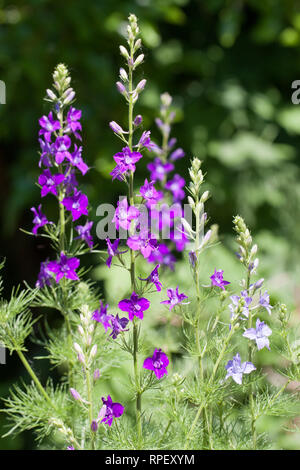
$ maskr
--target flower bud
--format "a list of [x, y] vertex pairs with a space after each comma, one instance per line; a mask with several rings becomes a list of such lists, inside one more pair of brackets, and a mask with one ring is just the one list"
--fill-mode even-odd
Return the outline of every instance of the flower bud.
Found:
[[127, 73], [124, 68], [120, 68], [119, 74], [120, 72], [120, 77], [124, 82], [128, 81], [128, 77]]
[[93, 372], [93, 377], [94, 381], [98, 380], [100, 377], [100, 371], [99, 369], [95, 369], [94, 374]]
[[114, 131], [113, 132], [120, 135], [124, 133], [124, 131], [121, 126], [116, 123], [115, 121], [111, 121], [109, 124], [110, 128]]
[[55, 100], [57, 100], [57, 98], [53, 91], [51, 89], [47, 89], [46, 92], [49, 98], [54, 101]]
[[140, 94], [141, 90], [142, 92], [145, 86], [147, 81], [145, 80], [147, 79], [144, 79], [140, 81], [137, 86], [135, 91]]
[[76, 389], [72, 388], [70, 388], [70, 392], [74, 399], [77, 400], [82, 401], [82, 399], [80, 395], [77, 391]]
[[142, 117], [141, 115], [137, 115], [135, 118], [133, 123], [135, 127], [139, 126], [142, 122]]
[[73, 345], [75, 350], [78, 354], [83, 354], [82, 348], [81, 348], [79, 344], [75, 342]]
[[172, 98], [168, 92], [166, 92], [160, 95], [160, 97], [161, 101], [163, 106], [168, 107], [170, 106], [172, 102]]
[[120, 52], [123, 57], [127, 59], [129, 58], [129, 54], [127, 50], [124, 46], [120, 45]]
[[91, 423], [91, 430], [94, 432], [96, 432], [98, 428], [98, 424], [96, 420], [93, 420]]
[[140, 54], [134, 62], [134, 68], [135, 68], [143, 62], [144, 58], [144, 54]]
[[97, 352], [97, 346], [96, 344], [94, 345], [93, 346], [90, 352], [90, 358], [94, 358], [96, 356]]

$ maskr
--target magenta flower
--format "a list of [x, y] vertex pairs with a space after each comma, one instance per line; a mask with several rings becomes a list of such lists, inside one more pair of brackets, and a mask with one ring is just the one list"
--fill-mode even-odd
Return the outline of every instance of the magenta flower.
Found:
[[262, 320], [262, 322], [258, 319], [257, 318], [256, 324], [256, 328], [251, 328], [246, 330], [243, 334], [243, 336], [251, 340], [255, 340], [258, 350], [260, 350], [265, 347], [270, 350], [268, 336], [272, 335], [272, 331]]
[[153, 145], [154, 145], [150, 138], [151, 131], [144, 131], [138, 143], [137, 147], [144, 147], [151, 151], [153, 149]]
[[57, 130], [60, 129], [60, 123], [58, 120], [54, 120], [52, 112], [50, 112], [48, 116], [43, 116], [39, 119], [39, 123], [42, 128], [39, 132], [39, 135], [44, 135], [45, 140], [48, 142], [52, 141], [51, 140], [51, 134]]
[[214, 286], [220, 287], [223, 290], [225, 290], [225, 286], [230, 284], [230, 282], [223, 280], [223, 275], [224, 271], [222, 270], [218, 270], [217, 272], [216, 268], [214, 274], [210, 277], [211, 281], [211, 285]]
[[71, 156], [69, 151], [67, 150], [70, 148], [71, 144], [71, 140], [69, 136], [65, 135], [65, 136], [58, 137], [55, 142], [55, 149], [56, 153], [55, 156], [55, 160], [58, 165], [62, 163], [65, 159], [66, 158], [70, 158]]
[[174, 307], [183, 301], [183, 300], [189, 298], [183, 293], [181, 294], [180, 295], [178, 290], [179, 288], [177, 285], [176, 290], [171, 288], [167, 290], [167, 294], [169, 298], [170, 299], [160, 302], [161, 304], [165, 304], [169, 305], [169, 310], [173, 309]]
[[115, 224], [118, 231], [120, 226], [121, 227], [126, 230], [128, 230], [129, 229], [131, 220], [132, 220], [138, 217], [140, 213], [138, 209], [133, 206], [128, 206], [127, 198], [123, 198], [122, 200], [117, 203], [117, 206], [112, 222], [115, 222]]
[[63, 174], [56, 174], [52, 175], [49, 169], [47, 169], [43, 171], [43, 173], [39, 176], [38, 183], [42, 186], [41, 193], [41, 197], [45, 197], [48, 193], [51, 193], [57, 196], [58, 195], [57, 190], [57, 186], [63, 182], [65, 178]]
[[81, 217], [81, 215], [88, 215], [88, 209], [87, 211], [88, 204], [88, 200], [87, 196], [79, 191], [76, 190], [76, 191], [73, 196], [69, 197], [65, 197], [61, 202], [65, 207], [67, 210], [71, 211], [73, 221], [74, 221]]
[[75, 271], [79, 267], [80, 261], [78, 258], [72, 257], [74, 258], [69, 258], [62, 252], [61, 252], [59, 261], [53, 261], [49, 262], [47, 266], [47, 270], [56, 274], [56, 282], [58, 283], [64, 277], [71, 280], [79, 280], [79, 278]]
[[170, 180], [166, 183], [165, 188], [166, 189], [172, 192], [174, 202], [176, 202], [180, 201], [185, 198], [185, 193], [183, 189], [182, 189], [185, 185], [185, 180], [179, 174], [175, 174], [172, 180]]
[[158, 272], [158, 268], [160, 267], [159, 263], [152, 271], [149, 276], [145, 279], [143, 279], [139, 277], [139, 279], [143, 281], [147, 281], [147, 283], [153, 283], [155, 286], [157, 291], [161, 291], [162, 285], [161, 281], [160, 283]]
[[75, 171], [76, 170], [72, 170], [68, 169], [67, 170], [65, 174], [64, 185], [66, 192], [67, 195], [69, 195], [75, 191], [78, 185], [78, 182], [76, 178]]
[[161, 379], [163, 376], [168, 374], [166, 367], [168, 366], [169, 362], [169, 360], [166, 354], [160, 349], [155, 349], [152, 357], [150, 357], [146, 358], [143, 364], [143, 368], [154, 372], [157, 378], [157, 379]]
[[78, 110], [72, 107], [70, 107], [70, 108], [67, 115], [67, 120], [68, 126], [66, 130], [69, 132], [71, 131], [75, 136], [77, 139], [81, 140], [81, 136], [80, 135], [77, 131], [81, 131], [82, 129], [80, 122], [78, 122], [81, 118], [81, 110]]
[[40, 288], [40, 289], [46, 286], [46, 285], [49, 286], [51, 285], [52, 275], [50, 271], [49, 269], [48, 271], [48, 262], [42, 262], [40, 266], [40, 271], [38, 275], [38, 279], [35, 285], [35, 287]]
[[110, 173], [111, 177], [112, 175], [112, 180], [118, 179], [120, 181], [124, 181], [126, 176], [127, 170], [127, 169], [126, 165], [125, 165], [119, 164], [121, 165], [117, 165]]
[[103, 396], [102, 398], [103, 406], [100, 411], [98, 416], [99, 417], [97, 418], [102, 420], [100, 421], [111, 426], [114, 418], [118, 418], [119, 417], [123, 414], [124, 410], [124, 408], [122, 404], [116, 402], [112, 402], [111, 396], [109, 395], [108, 395], [106, 400]]
[[39, 139], [40, 146], [42, 151], [40, 156], [39, 165], [40, 168], [43, 165], [47, 167], [51, 167], [52, 165], [51, 157], [54, 155], [55, 151], [54, 144], [52, 144], [46, 141], [46, 143], [43, 139]]
[[148, 259], [149, 262], [154, 263], [159, 263], [160, 265], [164, 265], [169, 267], [172, 271], [174, 271], [174, 267], [176, 260], [175, 256], [171, 253], [168, 247], [164, 244], [160, 244], [157, 249], [151, 253]]
[[93, 238], [90, 232], [91, 229], [93, 225], [93, 222], [89, 221], [87, 221], [85, 225], [80, 225], [76, 227], [75, 228], [79, 234], [79, 236], [74, 239], [79, 239], [79, 238], [85, 241], [91, 250], [93, 247]]
[[154, 181], [149, 182], [146, 178], [144, 184], [140, 189], [140, 193], [139, 196], [142, 196], [146, 201], [149, 206], [157, 204], [157, 202], [163, 198], [163, 194], [161, 191], [157, 191], [154, 186]]
[[184, 227], [180, 225], [176, 225], [171, 233], [170, 239], [171, 238], [172, 242], [173, 240], [176, 246], [176, 250], [180, 252], [184, 250], [186, 245], [189, 241], [189, 239], [183, 228]]
[[100, 301], [100, 309], [94, 311], [91, 318], [97, 322], [102, 324], [105, 330], [106, 333], [108, 329], [108, 328], [112, 328], [112, 326], [111, 322], [112, 316], [107, 314], [108, 304], [104, 305], [102, 301]]
[[131, 295], [130, 299], [125, 299], [119, 302], [118, 306], [120, 310], [128, 312], [129, 320], [132, 321], [135, 315], [137, 317], [140, 319], [143, 319], [143, 312], [147, 310], [150, 306], [150, 302], [148, 299], [141, 297], [140, 299], [138, 296], [134, 291]]
[[126, 327], [129, 321], [126, 317], [119, 318], [118, 314], [114, 317], [115, 316], [111, 316], [111, 323], [112, 331], [109, 336], [110, 336], [114, 339], [118, 338], [117, 337], [121, 332], [128, 331], [128, 329], [126, 329]]
[[149, 163], [147, 166], [148, 169], [151, 173], [151, 180], [156, 181], [162, 181], [166, 178], [165, 177], [169, 172], [174, 170], [174, 166], [172, 163], [166, 162], [168, 163], [163, 163], [159, 158], [155, 158], [153, 162]]
[[41, 227], [49, 223], [49, 222], [47, 218], [41, 211], [41, 203], [36, 210], [33, 206], [31, 209], [35, 216], [33, 220], [34, 227], [33, 227], [32, 231], [36, 236], [37, 234], [37, 230]]
[[106, 265], [110, 268], [111, 266], [112, 258], [117, 255], [121, 254], [126, 253], [127, 250], [123, 251], [119, 251], [118, 248], [118, 244], [119, 246], [120, 239], [116, 239], [112, 244], [108, 237], [107, 239], [106, 237], [107, 249], [109, 256], [106, 261]]
[[71, 164], [71, 165], [76, 167], [80, 170], [83, 175], [85, 175], [89, 169], [89, 168], [83, 160], [81, 154], [82, 156], [82, 148], [80, 145], [79, 149], [75, 143], [74, 148], [74, 152], [69, 154], [67, 157], [69, 160]]
[[113, 156], [113, 157], [115, 161], [120, 168], [121, 165], [122, 169], [122, 172], [127, 171], [135, 171], [136, 167], [135, 168], [135, 163], [141, 159], [142, 157], [141, 153], [137, 152], [132, 152], [129, 147], [124, 147], [121, 152], [119, 152]]
[[150, 235], [146, 236], [145, 234], [138, 234], [140, 235], [135, 235], [127, 239], [127, 244], [132, 250], [136, 251], [140, 251], [145, 259], [149, 258], [152, 252], [156, 250], [157, 248], [158, 242], [157, 244], [157, 239]]
[[240, 385], [242, 384], [242, 380], [243, 374], [248, 374], [252, 372], [254, 370], [256, 370], [256, 368], [251, 362], [247, 362], [241, 363], [241, 359], [239, 353], [237, 353], [233, 358], [233, 359], [228, 361], [227, 365], [225, 367], [227, 371], [227, 376], [226, 374], [225, 380], [231, 377], [236, 383]]

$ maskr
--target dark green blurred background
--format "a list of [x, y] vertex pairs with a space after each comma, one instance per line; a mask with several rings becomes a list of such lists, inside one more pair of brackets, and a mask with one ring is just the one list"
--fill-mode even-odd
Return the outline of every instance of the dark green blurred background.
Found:
[[[159, 105], [159, 95], [166, 90], [174, 97], [174, 105], [178, 112], [174, 133], [187, 155], [177, 166], [177, 171], [186, 176], [189, 159], [193, 154], [202, 160], [212, 198], [208, 207], [212, 223], [218, 223], [225, 243], [232, 234], [232, 216], [239, 212], [246, 220], [261, 247], [262, 259], [272, 289], [299, 314], [300, 304], [299, 276], [300, 208], [300, 160], [299, 155], [300, 107], [291, 103], [292, 82], [300, 78], [300, 6], [298, 0], [131, 0], [66, 0], [62, 2], [46, 0], [15, 1], [0, 1], [0, 79], [6, 83], [6, 105], [0, 105], [0, 139], [1, 255], [6, 257], [6, 290], [25, 279], [30, 283], [35, 283], [40, 261], [49, 256], [49, 247], [19, 231], [19, 226], [31, 231], [32, 223], [31, 207], [40, 203], [40, 192], [34, 183], [38, 176], [38, 118], [49, 111], [43, 98], [52, 81], [52, 72], [57, 63], [64, 62], [70, 69], [77, 98], [76, 106], [83, 110], [83, 142], [85, 159], [92, 169], [81, 181], [90, 199], [93, 219], [98, 203], [114, 201], [124, 189], [118, 181], [111, 184], [112, 155], [121, 148], [108, 126], [109, 121], [114, 120], [125, 126], [127, 109], [115, 86], [122, 60], [119, 53], [119, 44], [123, 43], [128, 13], [138, 15], [146, 57], [142, 76], [147, 79], [147, 86], [139, 102], [138, 112], [144, 116], [144, 126], [151, 129], [154, 139], [159, 137], [153, 125]], [[5, 395], [9, 381], [21, 372], [12, 357], [8, 368], [1, 367], [1, 396]], [[0, 441], [1, 447], [30, 445], [30, 435], [27, 442], [6, 440]], [[138, 174], [141, 183], [146, 175], [141, 168]]]

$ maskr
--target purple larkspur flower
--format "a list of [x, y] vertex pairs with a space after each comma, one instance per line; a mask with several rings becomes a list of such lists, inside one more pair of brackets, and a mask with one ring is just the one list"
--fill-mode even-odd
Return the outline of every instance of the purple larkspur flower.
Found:
[[177, 224], [174, 228], [170, 235], [170, 239], [174, 242], [176, 246], [176, 250], [180, 252], [184, 250], [186, 245], [189, 241], [189, 239], [182, 225]]
[[97, 322], [102, 324], [105, 330], [106, 333], [108, 329], [112, 327], [111, 320], [112, 316], [107, 314], [107, 310], [109, 306], [108, 304], [104, 305], [102, 301], [100, 301], [100, 308], [94, 311], [91, 318]]
[[120, 181], [125, 181], [128, 171], [127, 172], [127, 168], [125, 165], [119, 164], [121, 165], [117, 165], [110, 173], [111, 177], [112, 175], [112, 180], [114, 180], [116, 179]]
[[139, 141], [137, 147], [142, 147], [146, 148], [151, 151], [155, 146], [156, 145], [152, 142], [150, 137], [151, 133], [150, 131], [144, 131], [141, 136]]
[[164, 375], [168, 375], [167, 367], [169, 363], [169, 360], [166, 354], [160, 349], [155, 349], [152, 357], [150, 357], [146, 358], [143, 364], [143, 368], [149, 370], [153, 371], [158, 379], [161, 379]]
[[219, 287], [223, 290], [225, 290], [225, 286], [230, 284], [230, 282], [223, 279], [223, 275], [224, 271], [222, 270], [216, 270], [216, 267], [214, 273], [210, 278], [211, 280], [211, 285], [214, 286]]
[[174, 166], [171, 162], [163, 163], [158, 157], [152, 162], [147, 165], [147, 168], [151, 173], [150, 177], [152, 181], [163, 181], [168, 173], [174, 170]]
[[271, 309], [273, 308], [270, 304], [270, 298], [267, 291], [264, 291], [266, 292], [262, 295], [260, 291], [260, 294], [259, 305], [267, 310], [268, 314], [271, 315]]
[[39, 177], [38, 179], [38, 183], [42, 186], [41, 191], [41, 197], [45, 197], [48, 193], [51, 193], [57, 196], [58, 195], [57, 190], [57, 186], [63, 182], [65, 178], [63, 174], [56, 174], [52, 175], [50, 170], [46, 168], [43, 172]]
[[90, 232], [91, 229], [93, 225], [93, 223], [92, 221], [88, 221], [84, 224], [86, 225], [80, 225], [75, 227], [75, 228], [79, 234], [79, 236], [74, 239], [79, 239], [79, 238], [85, 241], [91, 250], [93, 246], [93, 238]]
[[76, 178], [75, 170], [68, 168], [65, 174], [64, 185], [66, 191], [66, 195], [69, 195], [76, 191], [77, 185], [78, 187], [78, 182]]
[[112, 331], [109, 336], [110, 336], [114, 339], [118, 338], [117, 337], [121, 332], [128, 331], [128, 329], [126, 329], [126, 327], [129, 321], [126, 317], [119, 318], [118, 314], [114, 317], [115, 316], [111, 316], [111, 323]]
[[178, 148], [172, 152], [169, 157], [169, 161], [173, 162], [184, 157], [185, 155], [185, 153], [182, 148]]
[[237, 353], [233, 358], [233, 359], [228, 361], [227, 365], [225, 367], [227, 371], [227, 376], [226, 374], [225, 380], [229, 378], [230, 377], [238, 384], [242, 384], [242, 380], [243, 374], [248, 374], [255, 370], [256, 370], [256, 368], [251, 362], [247, 362], [241, 363], [240, 353]]
[[77, 131], [81, 131], [82, 127], [80, 122], [78, 122], [81, 118], [81, 114], [82, 114], [81, 110], [78, 110], [71, 106], [67, 114], [67, 125], [68, 123], [67, 129], [68, 133], [70, 131], [74, 134], [77, 139], [81, 140], [81, 136], [80, 135]]
[[50, 261], [47, 266], [47, 269], [55, 274], [56, 274], [56, 281], [57, 283], [64, 277], [71, 280], [79, 280], [79, 278], [75, 271], [79, 267], [80, 263], [79, 259], [75, 257], [69, 258], [62, 252], [61, 252], [59, 261]]
[[272, 331], [267, 324], [266, 325], [263, 321], [261, 322], [257, 317], [256, 324], [256, 328], [250, 328], [246, 330], [243, 334], [243, 336], [251, 340], [255, 340], [258, 350], [260, 350], [265, 347], [270, 350], [268, 336], [272, 335]]
[[118, 201], [114, 216], [111, 222], [115, 222], [116, 228], [118, 231], [120, 226], [121, 227], [126, 230], [128, 230], [130, 226], [131, 220], [132, 220], [138, 217], [140, 213], [138, 209], [133, 206], [128, 206], [127, 198], [124, 198], [120, 201]]
[[36, 235], [39, 228], [49, 223], [48, 219], [47, 219], [46, 215], [43, 214], [41, 210], [42, 205], [40, 204], [37, 209], [34, 207], [31, 208], [31, 210], [34, 214], [34, 217], [33, 222], [34, 226], [32, 230], [32, 232]]
[[73, 196], [67, 197], [64, 198], [61, 202], [65, 207], [68, 210], [72, 213], [72, 216], [73, 222], [81, 217], [81, 215], [88, 215], [88, 197], [84, 194], [79, 191], [76, 190]]
[[155, 286], [157, 291], [161, 291], [162, 285], [162, 284], [159, 279], [158, 270], [160, 266], [159, 263], [152, 271], [148, 277], [144, 279], [139, 277], [139, 279], [143, 281], [147, 281], [147, 283], [153, 283]]
[[48, 116], [43, 116], [39, 119], [39, 123], [42, 128], [39, 132], [39, 135], [44, 135], [45, 140], [50, 143], [52, 133], [59, 129], [60, 129], [60, 123], [59, 121], [54, 119], [51, 111]]
[[134, 172], [136, 168], [135, 165], [142, 157], [142, 154], [139, 152], [132, 152], [128, 146], [123, 148], [121, 152], [116, 153], [113, 157], [115, 161], [119, 167], [122, 167], [122, 172], [128, 171], [132, 171]]
[[70, 153], [67, 157], [71, 164], [71, 165], [76, 167], [80, 170], [83, 175], [85, 175], [89, 169], [88, 165], [83, 161], [82, 156], [82, 146], [78, 147], [75, 143], [74, 148], [74, 152]]
[[74, 446], [73, 446], [69, 445], [71, 446], [67, 446], [67, 450], [75, 450]]
[[39, 165], [40, 169], [42, 165], [47, 167], [51, 167], [52, 165], [51, 157], [53, 156], [55, 152], [54, 145], [53, 143], [50, 143], [40, 138], [39, 141], [41, 149], [41, 153], [39, 163]]
[[103, 396], [102, 398], [103, 406], [100, 411], [98, 416], [99, 417], [97, 418], [102, 420], [100, 421], [111, 426], [114, 418], [118, 418], [119, 417], [123, 414], [124, 410], [124, 406], [117, 402], [113, 402], [110, 395], [108, 395], [106, 400]]
[[146, 178], [143, 186], [141, 186], [139, 196], [142, 196], [146, 201], [147, 205], [153, 205], [157, 204], [157, 202], [163, 198], [163, 194], [161, 191], [157, 191], [154, 186], [154, 181], [150, 181], [149, 183], [147, 178]]
[[150, 214], [152, 219], [156, 220], [155, 226], [156, 230], [160, 231], [167, 227], [168, 228], [173, 227], [174, 223], [174, 220], [182, 215], [182, 210], [181, 205], [177, 203], [170, 206], [166, 203], [162, 203], [161, 205], [153, 207], [152, 206]]
[[71, 155], [69, 151], [69, 149], [71, 145], [71, 140], [69, 136], [65, 135], [66, 136], [61, 136], [56, 138], [55, 145], [55, 160], [58, 165], [59, 165], [67, 158], [71, 157]]
[[38, 288], [42, 288], [46, 286], [46, 285], [49, 286], [51, 285], [52, 275], [50, 270], [48, 270], [48, 262], [42, 262], [40, 266], [40, 271], [38, 275], [38, 279], [35, 285]]
[[176, 289], [172, 289], [172, 288], [167, 289], [167, 294], [169, 298], [170, 299], [161, 302], [159, 303], [169, 305], [169, 310], [173, 309], [174, 307], [183, 301], [183, 300], [189, 298], [183, 293], [179, 294], [179, 288], [177, 285]]
[[150, 301], [147, 299], [142, 297], [138, 297], [138, 295], [134, 292], [132, 292], [130, 299], [123, 299], [123, 300], [119, 302], [118, 306], [122, 312], [123, 311], [128, 312], [129, 320], [132, 321], [135, 315], [137, 317], [140, 319], [143, 319], [143, 314], [150, 306]]
[[153, 251], [157, 249], [157, 244], [158, 246], [157, 240], [152, 234], [146, 235], [142, 233], [142, 234], [130, 236], [127, 240], [127, 244], [132, 250], [136, 251], [140, 251], [145, 259], [149, 258], [149, 257]]
[[241, 292], [241, 296], [237, 296], [237, 295], [230, 296], [230, 298], [232, 302], [229, 306], [229, 308], [231, 312], [231, 319], [235, 318], [236, 315], [240, 308], [240, 304], [241, 300], [243, 301], [242, 312], [242, 313], [247, 319], [249, 316], [249, 308], [251, 304], [252, 300], [252, 298], [248, 295], [247, 290], [245, 290]]
[[185, 180], [179, 174], [175, 174], [172, 179], [167, 182], [164, 188], [172, 192], [174, 202], [176, 202], [180, 201], [185, 198], [185, 193], [183, 189], [182, 189], [185, 185]]
[[118, 248], [118, 244], [119, 246], [120, 239], [116, 239], [112, 244], [109, 238], [106, 238], [107, 248], [107, 249], [109, 256], [106, 261], [106, 265], [110, 268], [111, 266], [112, 258], [117, 255], [122, 254], [127, 252], [127, 250], [123, 251], [119, 251]]
[[156, 250], [151, 253], [148, 259], [149, 262], [154, 263], [159, 263], [160, 265], [164, 265], [169, 267], [173, 272], [174, 270], [176, 260], [175, 256], [171, 253], [167, 245], [163, 244], [159, 244]]

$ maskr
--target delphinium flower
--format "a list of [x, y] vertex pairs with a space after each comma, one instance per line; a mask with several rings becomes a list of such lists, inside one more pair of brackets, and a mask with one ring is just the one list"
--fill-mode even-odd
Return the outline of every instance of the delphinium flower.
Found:
[[241, 363], [241, 358], [239, 353], [237, 353], [233, 358], [233, 359], [228, 361], [227, 365], [225, 367], [227, 371], [227, 376], [226, 374], [225, 380], [229, 378], [230, 377], [238, 384], [242, 384], [243, 373], [244, 374], [249, 374], [253, 371], [257, 369], [256, 368], [251, 362], [245, 362]]
[[130, 229], [130, 224], [132, 220], [136, 219], [139, 215], [140, 214], [139, 210], [135, 207], [133, 206], [129, 206], [128, 203], [127, 198], [123, 198], [122, 200], [117, 203], [117, 207], [115, 211], [114, 218], [113, 216], [112, 222], [114, 222], [117, 230], [121, 227], [126, 230]]
[[173, 309], [176, 305], [180, 304], [183, 300], [189, 298], [183, 293], [179, 294], [179, 288], [177, 285], [176, 289], [171, 289], [173, 288], [167, 289], [167, 294], [169, 298], [170, 299], [161, 302], [159, 303], [169, 305], [169, 310]]
[[57, 137], [57, 138], [55, 142], [55, 161], [59, 166], [65, 159], [66, 158], [71, 158], [70, 152], [68, 151], [71, 145], [71, 140], [69, 136], [67, 135], [63, 135], [65, 136]]
[[82, 146], [78, 147], [75, 143], [74, 147], [74, 151], [73, 152], [68, 154], [67, 157], [72, 166], [77, 168], [84, 175], [86, 174], [89, 169], [88, 165], [83, 161], [82, 154]]
[[158, 181], [164, 181], [168, 173], [174, 170], [174, 166], [172, 163], [168, 162], [164, 163], [158, 157], [154, 159], [154, 161], [148, 164], [147, 167], [150, 172], [150, 179], [155, 182]]
[[230, 296], [230, 298], [232, 302], [229, 306], [229, 308], [231, 312], [231, 318], [235, 318], [235, 317], [238, 313], [242, 313], [247, 319], [249, 316], [249, 309], [253, 299], [251, 299], [253, 298], [248, 296], [248, 294], [246, 290], [245, 290], [241, 292], [241, 296], [234, 295]]
[[40, 271], [38, 275], [38, 279], [35, 285], [36, 287], [41, 289], [42, 288], [46, 286], [50, 286], [51, 284], [52, 277], [52, 273], [49, 269], [48, 271], [48, 262], [46, 261], [44, 262], [42, 262], [40, 266]]
[[84, 224], [86, 225], [79, 225], [75, 227], [75, 228], [79, 234], [79, 236], [77, 237], [74, 238], [76, 239], [81, 239], [86, 242], [90, 249], [92, 249], [93, 245], [93, 238], [90, 232], [94, 222], [88, 221]]
[[43, 172], [39, 177], [38, 182], [40, 186], [41, 184], [41, 197], [45, 197], [48, 193], [51, 193], [58, 197], [57, 187], [63, 182], [65, 178], [63, 174], [55, 174], [53, 175], [49, 169], [47, 169], [43, 171]]
[[158, 245], [157, 240], [154, 236], [148, 233], [148, 234], [142, 232], [142, 233], [135, 235], [132, 236], [127, 239], [127, 243], [128, 247], [134, 251], [140, 251], [144, 258], [146, 259], [150, 256], [152, 252], [156, 250]]
[[59, 121], [54, 119], [52, 111], [51, 111], [48, 116], [42, 116], [39, 121], [40, 127], [41, 125], [41, 130], [39, 131], [39, 135], [43, 135], [46, 141], [49, 142], [51, 141], [52, 133], [56, 132], [57, 130], [61, 128], [61, 125]]
[[144, 279], [139, 277], [140, 280], [145, 281], [148, 283], [153, 283], [156, 288], [157, 291], [161, 291], [162, 287], [162, 284], [159, 279], [158, 268], [159, 270], [160, 265], [158, 264], [152, 271], [148, 277]]
[[79, 278], [75, 271], [79, 267], [80, 261], [77, 257], [68, 258], [63, 252], [61, 252], [59, 261], [50, 261], [47, 266], [47, 270], [56, 274], [56, 281], [57, 283], [64, 277], [71, 280], [79, 280]]
[[102, 301], [100, 301], [100, 308], [94, 311], [91, 318], [97, 322], [102, 324], [105, 330], [106, 333], [109, 327], [110, 329], [112, 326], [111, 320], [112, 316], [108, 314], [107, 315], [108, 304], [104, 305]]
[[220, 287], [223, 290], [225, 290], [225, 286], [230, 284], [230, 282], [223, 279], [223, 275], [224, 271], [222, 270], [216, 270], [215, 268], [214, 274], [210, 277], [212, 286]]
[[155, 205], [163, 198], [163, 194], [161, 191], [157, 191], [154, 186], [154, 181], [152, 181], [148, 182], [148, 179], [145, 179], [144, 185], [140, 187], [140, 192], [138, 195], [142, 197], [146, 202], [147, 206]]
[[123, 147], [122, 151], [114, 155], [114, 159], [118, 166], [119, 172], [124, 173], [130, 171], [135, 172], [136, 166], [135, 168], [135, 163], [136, 163], [142, 158], [142, 154], [139, 152], [131, 151], [129, 147], [128, 146], [124, 148]]
[[113, 402], [111, 397], [109, 394], [106, 399], [102, 397], [103, 406], [100, 411], [98, 417], [103, 423], [108, 424], [108, 426], [111, 426], [114, 418], [119, 418], [117, 417], [123, 416], [122, 415], [124, 411], [124, 406], [117, 402]]
[[110, 319], [112, 331], [109, 336], [110, 336], [114, 339], [116, 339], [119, 334], [123, 332], [128, 331], [128, 329], [126, 329], [126, 327], [129, 321], [126, 317], [119, 318], [119, 317], [118, 313], [115, 317], [111, 315], [111, 319]]
[[269, 315], [271, 315], [271, 309], [273, 308], [270, 304], [270, 298], [267, 291], [262, 295], [260, 292], [259, 305], [262, 307], [266, 309]]
[[65, 197], [61, 202], [65, 207], [65, 208], [71, 212], [73, 221], [75, 221], [81, 217], [83, 215], [88, 215], [88, 199], [86, 195], [79, 191], [78, 192], [75, 188], [74, 194], [71, 196]]
[[46, 216], [42, 213], [41, 208], [42, 207], [41, 204], [40, 204], [37, 209], [34, 207], [31, 208], [31, 210], [34, 214], [34, 218], [33, 220], [34, 228], [33, 226], [32, 232], [36, 235], [39, 228], [49, 223], [49, 222]]
[[185, 193], [183, 189], [182, 189], [185, 185], [185, 180], [179, 174], [175, 174], [172, 179], [167, 182], [164, 188], [172, 192], [174, 202], [178, 202], [185, 198]]
[[257, 318], [256, 323], [256, 328], [250, 328], [246, 330], [243, 334], [243, 336], [251, 340], [255, 340], [258, 350], [259, 350], [265, 347], [270, 350], [268, 337], [272, 334], [272, 331], [264, 322]]
[[167, 245], [163, 244], [159, 244], [156, 250], [151, 253], [148, 259], [149, 262], [154, 263], [158, 263], [165, 266], [170, 268], [171, 271], [174, 271], [175, 267], [176, 258], [175, 257], [171, 252]]
[[146, 358], [143, 364], [143, 368], [149, 370], [153, 371], [158, 379], [161, 379], [163, 376], [168, 374], [167, 369], [166, 369], [169, 363], [169, 360], [166, 354], [160, 349], [155, 349], [152, 357], [150, 357]]
[[135, 292], [132, 292], [130, 299], [124, 299], [120, 301], [118, 305], [119, 309], [128, 313], [129, 319], [131, 321], [133, 321], [134, 317], [136, 317], [140, 319], [143, 319], [144, 311], [148, 310], [150, 306], [150, 301], [147, 299], [143, 297], [139, 297]]
[[67, 122], [67, 126], [66, 130], [73, 133], [77, 139], [81, 140], [81, 135], [76, 131], [81, 131], [82, 129], [81, 123], [79, 122], [81, 118], [81, 114], [82, 114], [81, 110], [75, 109], [75, 108], [71, 106], [67, 114], [67, 119], [66, 117]]
[[120, 242], [120, 239], [116, 239], [112, 244], [109, 238], [107, 238], [106, 241], [107, 245], [107, 249], [109, 257], [108, 257], [106, 261], [106, 265], [110, 268], [111, 267], [112, 259], [115, 256], [117, 256], [121, 254], [126, 253], [127, 250], [123, 251], [119, 251], [118, 246]]

